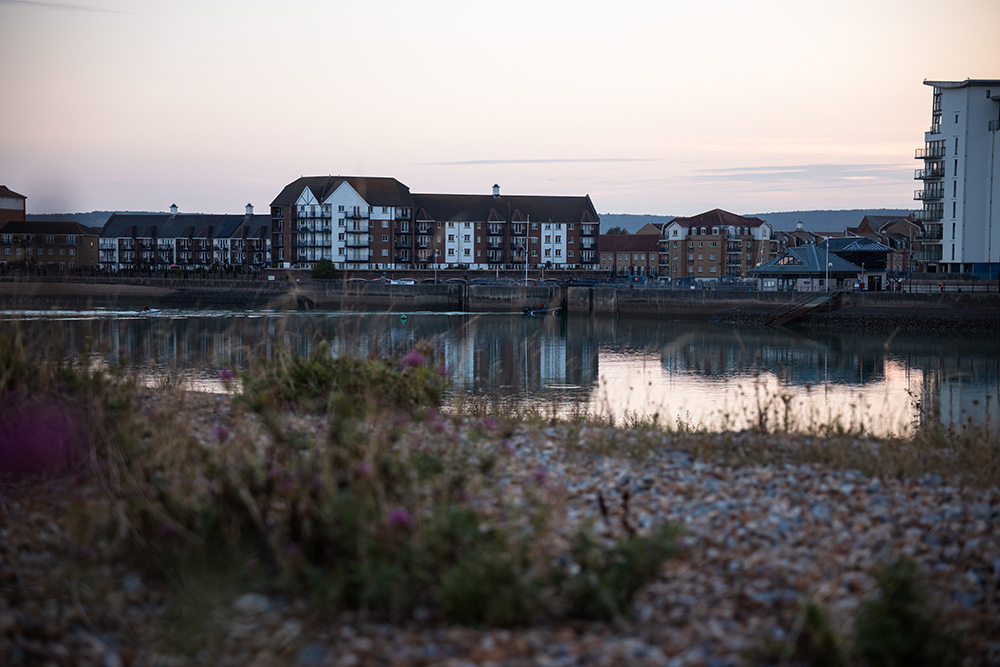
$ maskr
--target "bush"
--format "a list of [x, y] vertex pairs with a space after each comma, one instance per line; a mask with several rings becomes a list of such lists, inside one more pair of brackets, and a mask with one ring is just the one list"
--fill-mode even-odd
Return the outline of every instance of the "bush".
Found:
[[311, 278], [319, 280], [330, 280], [338, 278], [337, 271], [331, 260], [327, 259], [320, 259], [315, 264], [311, 272]]
[[856, 619], [857, 638], [855, 648], [858, 655], [865, 663], [874, 667], [930, 666], [941, 667], [960, 664], [959, 641], [943, 624], [936, 610], [930, 608], [917, 576], [917, 568], [914, 562], [904, 558], [897, 561], [882, 570], [877, 576], [879, 592], [877, 597], [863, 604]]

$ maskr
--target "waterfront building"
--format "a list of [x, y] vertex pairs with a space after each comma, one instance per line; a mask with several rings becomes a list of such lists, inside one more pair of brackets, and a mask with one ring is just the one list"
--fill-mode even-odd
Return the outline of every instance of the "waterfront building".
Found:
[[17, 221], [24, 222], [26, 219], [26, 197], [11, 190], [6, 185], [0, 185], [0, 225], [12, 221]]
[[794, 291], [798, 292], [827, 291], [838, 288], [856, 289], [864, 273], [862, 268], [815, 245], [787, 248], [776, 258], [748, 270], [750, 276], [758, 279], [758, 288], [762, 291]]
[[660, 258], [659, 263], [664, 275], [672, 279], [688, 278], [697, 280], [716, 279], [725, 276], [737, 278], [746, 277], [749, 269], [764, 263], [777, 256], [781, 244], [773, 237], [771, 224], [758, 218], [740, 216], [720, 209], [715, 209], [695, 216], [676, 218], [664, 226], [660, 242]]
[[970, 273], [982, 278], [996, 276], [1000, 265], [1000, 112], [1000, 79], [979, 80], [967, 79], [963, 81], [923, 81], [933, 89], [931, 125], [924, 137], [924, 147], [916, 150], [915, 158], [924, 164], [915, 173], [915, 179], [922, 181], [922, 188], [914, 192], [914, 199], [924, 204], [916, 214], [924, 229], [917, 258], [929, 272]]
[[599, 236], [600, 256], [600, 269], [610, 275], [627, 276], [646, 276], [655, 277], [659, 275], [659, 249], [660, 239], [657, 234], [643, 233], [634, 234], [617, 234], [603, 235]]
[[259, 271], [269, 264], [271, 219], [268, 215], [254, 215], [252, 205], [247, 204], [244, 214], [179, 214], [177, 205], [171, 205], [170, 213], [140, 214], [113, 214], [101, 230], [99, 242], [99, 268], [112, 272], [127, 270], [164, 270], [172, 268], [183, 270], [212, 270], [233, 269], [243, 271]]
[[18, 267], [34, 272], [41, 271], [48, 273], [73, 271], [79, 269], [97, 267], [98, 231], [76, 222], [68, 221], [35, 221], [13, 220], [0, 224], [0, 264]]
[[392, 270], [412, 268], [449, 268], [462, 267], [475, 270], [530, 268], [596, 268], [599, 218], [589, 197], [501, 195], [499, 186], [494, 184], [492, 194], [411, 194], [408, 187], [394, 178], [323, 176], [299, 178], [286, 186], [271, 204], [271, 227], [272, 249], [275, 267], [309, 269], [320, 259], [328, 259], [338, 268], [346, 270]]

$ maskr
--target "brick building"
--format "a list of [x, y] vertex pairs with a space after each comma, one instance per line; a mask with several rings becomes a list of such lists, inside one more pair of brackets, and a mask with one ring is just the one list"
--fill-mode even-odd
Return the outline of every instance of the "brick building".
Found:
[[772, 237], [772, 226], [764, 220], [740, 216], [720, 209], [716, 209], [692, 217], [676, 218], [664, 226], [660, 242], [660, 264], [664, 275], [673, 279], [687, 278], [704, 280], [724, 277], [745, 278], [750, 269], [776, 257], [781, 250], [779, 241]]
[[660, 238], [655, 234], [637, 234], [617, 234], [603, 235], [599, 236], [600, 258], [600, 267], [602, 271], [619, 276], [647, 276], [654, 277], [659, 275], [659, 250]]
[[31, 271], [64, 272], [85, 268], [95, 268], [98, 263], [98, 232], [77, 222], [63, 221], [31, 221], [13, 220], [0, 225], [0, 263], [23, 268]]

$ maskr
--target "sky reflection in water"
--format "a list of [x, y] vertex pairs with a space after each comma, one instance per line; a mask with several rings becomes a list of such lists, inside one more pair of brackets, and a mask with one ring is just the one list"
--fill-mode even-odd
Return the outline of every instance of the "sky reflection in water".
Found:
[[20, 322], [40, 344], [55, 339], [62, 349], [88, 351], [102, 363], [123, 363], [152, 384], [181, 380], [188, 389], [224, 392], [221, 369], [244, 369], [253, 360], [282, 346], [307, 355], [319, 340], [329, 341], [336, 353], [403, 356], [421, 339], [434, 343], [433, 364], [448, 366], [453, 386], [452, 397], [469, 395], [497, 402], [521, 400], [559, 414], [583, 410], [617, 417], [658, 415], [660, 423], [740, 429], [759, 425], [762, 415], [770, 426], [782, 425], [787, 414], [795, 427], [810, 428], [836, 421], [880, 433], [905, 433], [918, 417], [917, 402], [939, 409], [944, 423], [1000, 419], [997, 408], [1000, 342], [994, 340], [817, 333], [790, 335], [767, 329], [724, 329], [706, 324], [645, 319], [535, 318], [509, 313], [477, 314], [408, 312], [405, 322], [398, 313], [302, 313], [166, 310], [148, 316], [135, 311], [6, 311], [0, 318]]

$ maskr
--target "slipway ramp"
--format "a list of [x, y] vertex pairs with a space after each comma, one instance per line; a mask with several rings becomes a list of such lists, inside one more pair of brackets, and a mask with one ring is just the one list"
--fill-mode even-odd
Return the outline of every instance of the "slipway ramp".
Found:
[[769, 322], [770, 325], [779, 326], [785, 325], [801, 317], [815, 309], [829, 304], [841, 296], [842, 292], [837, 290], [837, 292], [827, 293], [816, 295], [808, 294], [798, 299], [794, 305], [782, 312]]

